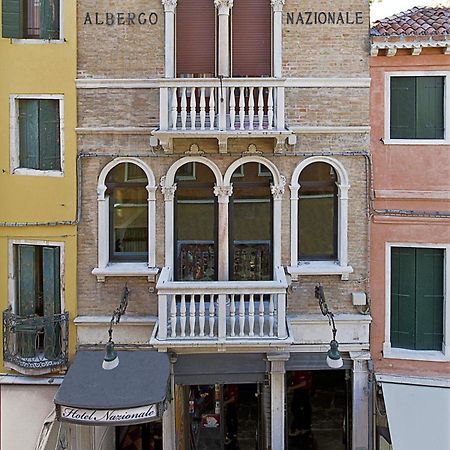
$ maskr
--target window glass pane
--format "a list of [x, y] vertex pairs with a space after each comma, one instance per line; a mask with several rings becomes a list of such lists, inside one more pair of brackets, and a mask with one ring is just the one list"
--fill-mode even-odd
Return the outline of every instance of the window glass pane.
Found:
[[299, 260], [337, 259], [337, 197], [336, 174], [334, 170], [330, 165], [323, 163], [315, 163], [305, 168], [299, 179], [300, 186], [299, 195], [298, 222]]

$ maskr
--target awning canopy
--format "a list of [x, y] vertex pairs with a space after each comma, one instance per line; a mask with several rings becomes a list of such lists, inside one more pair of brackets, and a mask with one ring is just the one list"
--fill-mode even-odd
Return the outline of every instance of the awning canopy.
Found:
[[425, 449], [442, 450], [450, 450], [450, 388], [418, 385], [402, 384], [383, 382], [382, 385], [392, 443], [395, 450], [421, 450]]
[[102, 366], [104, 351], [94, 351], [80, 350], [77, 354], [54, 399], [59, 420], [75, 423], [101, 425], [127, 424], [148, 422], [160, 418], [164, 411], [164, 405], [169, 384], [170, 364], [167, 354], [149, 350], [125, 351], [118, 351], [119, 361], [119, 366], [112, 370], [104, 370]]

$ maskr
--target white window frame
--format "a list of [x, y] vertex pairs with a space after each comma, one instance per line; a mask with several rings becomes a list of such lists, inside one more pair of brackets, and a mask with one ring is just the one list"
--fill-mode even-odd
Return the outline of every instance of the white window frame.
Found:
[[[10, 102], [10, 173], [14, 175], [39, 176], [61, 177], [64, 176], [64, 95], [58, 94], [11, 94], [9, 98]], [[19, 99], [40, 100], [59, 100], [59, 116], [60, 138], [60, 162], [61, 170], [45, 170], [26, 168], [20, 167], [19, 118]]]
[[25, 38], [12, 38], [11, 41], [14, 44], [62, 44], [66, 42], [64, 38], [64, 0], [59, 0], [59, 39], [41, 39], [29, 38], [31, 39]]
[[[385, 247], [385, 334], [383, 346], [383, 354], [384, 358], [395, 359], [433, 361], [450, 361], [450, 303], [449, 299], [450, 287], [450, 244], [420, 243], [386, 242]], [[442, 351], [412, 350], [392, 347], [390, 336], [391, 310], [391, 252], [393, 247], [416, 248], [444, 249], [444, 313], [443, 311], [444, 329], [443, 346]]]
[[[293, 173], [290, 186], [291, 194], [291, 264], [288, 271], [295, 281], [299, 275], [341, 275], [342, 280], [348, 280], [349, 274], [353, 272], [353, 268], [348, 263], [348, 192], [350, 187], [347, 173], [343, 165], [337, 160], [333, 158], [324, 156], [313, 156], [305, 159], [298, 164]], [[333, 167], [337, 174], [338, 200], [338, 224], [337, 261], [298, 260], [298, 204], [299, 198], [298, 193], [300, 188], [299, 179], [301, 172], [308, 166], [315, 163], [324, 163]]]
[[[384, 88], [385, 95], [384, 140], [383, 139], [384, 144], [409, 145], [425, 145], [450, 144], [450, 116], [449, 112], [450, 98], [450, 71], [398, 71], [394, 72], [385, 72], [385, 90]], [[444, 77], [444, 139], [391, 139], [390, 135], [391, 97], [391, 78], [398, 77], [423, 77], [425, 76], [439, 76]]]
[[35, 240], [25, 239], [27, 240], [11, 239], [8, 244], [8, 273], [8, 302], [13, 313], [17, 313], [17, 279], [18, 275], [16, 272], [16, 264], [14, 252], [14, 245], [20, 245], [45, 246], [60, 247], [60, 260], [59, 264], [60, 274], [60, 295], [61, 311], [65, 311], [65, 288], [64, 290], [65, 282], [65, 243], [60, 241]]
[[[155, 178], [151, 169], [142, 160], [132, 157], [119, 157], [108, 163], [100, 172], [97, 189], [98, 219], [98, 266], [92, 270], [92, 274], [96, 276], [98, 282], [104, 282], [106, 277], [115, 277], [144, 276], [148, 277], [149, 281], [153, 281], [159, 270], [156, 266], [156, 185]], [[144, 262], [110, 262], [109, 239], [110, 228], [109, 225], [109, 198], [106, 194], [106, 178], [110, 171], [118, 165], [124, 163], [135, 164], [143, 170], [146, 175], [148, 183], [146, 187], [148, 194], [147, 200], [148, 214], [148, 260]]]

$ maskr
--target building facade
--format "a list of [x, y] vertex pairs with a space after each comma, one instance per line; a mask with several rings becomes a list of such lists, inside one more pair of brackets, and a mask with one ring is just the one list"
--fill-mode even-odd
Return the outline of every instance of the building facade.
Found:
[[450, 65], [448, 50], [449, 29], [448, 25], [449, 9], [438, 8], [415, 8], [376, 23], [372, 31], [371, 90], [371, 144], [374, 172], [374, 203], [371, 232], [371, 283], [373, 324], [371, 335], [371, 350], [377, 384], [374, 400], [376, 407], [376, 448], [414, 449], [424, 448], [447, 449], [450, 444], [450, 436], [447, 425], [450, 418], [449, 311], [449, 248], [450, 236], [449, 209], [450, 205], [449, 160], [448, 70]]
[[76, 92], [74, 84], [76, 69], [76, 40], [75, 5], [58, 1], [36, 2], [2, 0], [0, 51], [2, 58], [0, 70], [0, 140], [1, 149], [0, 210], [0, 283], [3, 318], [3, 349], [0, 366], [1, 447], [5, 449], [30, 449], [34, 447], [47, 414], [53, 410], [53, 398], [62, 374], [67, 367], [69, 356], [75, 353], [75, 331], [69, 321], [76, 316], [76, 221], [77, 217], [76, 142]]

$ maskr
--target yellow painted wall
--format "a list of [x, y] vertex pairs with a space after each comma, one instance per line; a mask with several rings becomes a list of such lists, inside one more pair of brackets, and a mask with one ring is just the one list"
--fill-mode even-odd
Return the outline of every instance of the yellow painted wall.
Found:
[[[7, 308], [10, 300], [8, 296], [8, 243], [14, 239], [64, 242], [65, 260], [64, 286], [65, 290], [65, 310], [70, 313], [71, 323], [76, 315], [76, 225], [40, 226], [4, 226], [4, 222], [48, 222], [71, 221], [76, 220], [77, 192], [76, 167], [76, 92], [75, 85], [77, 56], [76, 49], [76, 2], [62, 0], [63, 16], [63, 31], [64, 43], [17, 43], [5, 38], [0, 38], [0, 307], [1, 311]], [[60, 177], [15, 175], [11, 174], [10, 161], [10, 112], [9, 98], [11, 94], [64, 94], [64, 176]], [[70, 354], [74, 355], [76, 339], [74, 325], [70, 325]], [[4, 371], [2, 355], [1, 351], [0, 372]]]

